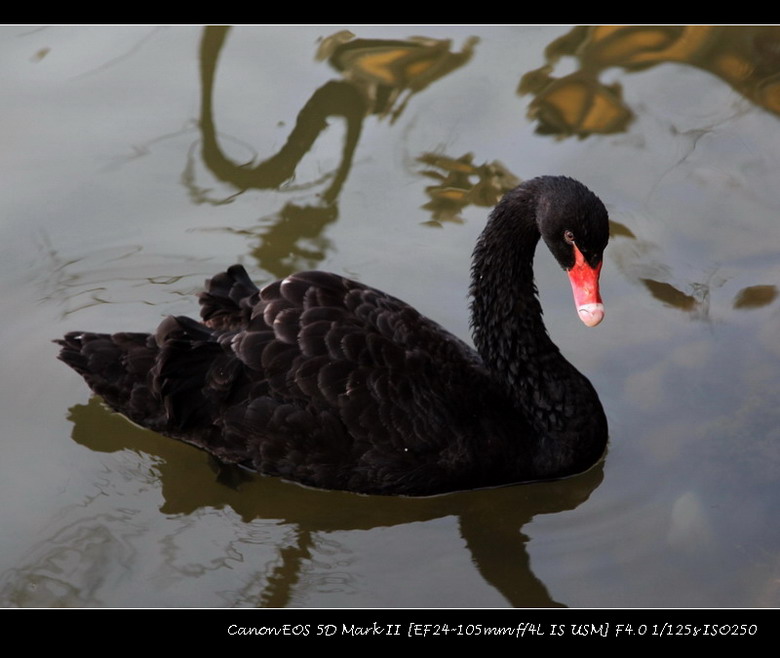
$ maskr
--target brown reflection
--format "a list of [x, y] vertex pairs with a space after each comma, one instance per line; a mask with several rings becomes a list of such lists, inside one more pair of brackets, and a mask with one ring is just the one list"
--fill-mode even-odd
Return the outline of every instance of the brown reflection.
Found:
[[370, 101], [373, 114], [391, 117], [391, 123], [395, 121], [405, 108], [412, 96], [469, 61], [479, 38], [471, 37], [465, 42], [462, 52], [451, 52], [451, 41], [420, 37], [413, 37], [407, 40], [358, 39], [352, 32], [345, 30], [323, 39], [317, 55], [320, 60], [326, 60], [347, 79], [361, 89]]
[[[594, 133], [607, 134], [623, 131], [634, 116], [622, 98], [622, 89], [619, 84], [605, 85], [598, 78], [603, 71], [612, 67], [620, 67], [627, 71], [641, 71], [656, 65], [670, 62], [690, 65], [714, 74], [755, 104], [774, 114], [780, 114], [780, 26], [767, 25], [763, 26], [580, 26], [551, 43], [545, 51], [546, 65], [523, 76], [517, 92], [535, 96], [528, 109], [529, 116], [538, 121], [537, 132], [564, 137], [574, 135], [582, 138]], [[557, 79], [551, 76], [554, 66], [565, 56], [575, 57], [579, 66], [575, 72]]]
[[562, 607], [532, 571], [526, 546], [528, 539], [521, 530], [538, 514], [550, 514], [574, 509], [585, 502], [603, 480], [602, 464], [581, 476], [561, 481], [460, 493], [426, 498], [381, 497], [311, 489], [274, 478], [266, 478], [235, 469], [217, 467], [205, 453], [132, 425], [122, 417], [106, 410], [96, 397], [86, 405], [76, 405], [70, 411], [73, 441], [99, 452], [140, 451], [154, 456], [164, 502], [161, 512], [167, 515], [188, 515], [202, 508], [232, 508], [247, 524], [262, 520], [274, 520], [295, 534], [278, 547], [278, 562], [268, 574], [265, 565], [260, 565], [237, 604], [261, 607], [283, 607], [290, 604], [297, 588], [301, 587], [301, 574], [312, 558], [312, 552], [323, 542], [334, 543], [333, 532], [389, 527], [453, 516], [458, 518], [461, 535], [481, 576], [514, 607]]
[[[704, 319], [708, 317], [709, 312], [711, 287], [709, 283], [696, 283], [690, 284], [691, 294], [684, 292], [670, 283], [646, 278], [639, 278], [640, 282], [649, 290], [653, 297], [667, 306], [689, 313], [695, 318]], [[740, 310], [748, 310], [760, 308], [767, 306], [774, 302], [778, 295], [777, 287], [773, 285], [757, 285], [747, 287], [739, 291], [733, 302], [733, 308]]]
[[773, 285], [755, 285], [742, 289], [737, 295], [733, 304], [735, 309], [751, 309], [764, 307], [774, 302], [778, 295], [777, 287]]
[[653, 297], [665, 304], [679, 309], [685, 311], [692, 311], [698, 306], [699, 302], [696, 298], [681, 291], [668, 283], [649, 279], [640, 279], [651, 293]]
[[436, 153], [424, 153], [417, 160], [428, 167], [420, 174], [438, 181], [436, 185], [426, 187], [426, 193], [431, 199], [423, 208], [431, 213], [431, 220], [425, 223], [439, 226], [445, 222], [462, 222], [460, 214], [467, 205], [474, 205], [485, 207], [493, 207], [505, 193], [519, 184], [520, 180], [515, 176], [501, 163], [496, 161], [479, 165], [473, 164], [473, 154], [468, 153], [458, 158], [454, 158]]
[[608, 134], [623, 131], [633, 118], [632, 111], [622, 102], [620, 85], [605, 85], [584, 72], [576, 72], [558, 80], [537, 72], [533, 72], [523, 77], [519, 89], [520, 94], [532, 94], [536, 97], [528, 106], [528, 117], [539, 122], [536, 132], [564, 137], [574, 135], [583, 138], [593, 133]]
[[[349, 173], [365, 117], [369, 115], [388, 116], [396, 120], [413, 95], [467, 62], [472, 54], [476, 39], [469, 39], [461, 52], [450, 52], [451, 41], [418, 37], [408, 40], [355, 39], [351, 32], [340, 32], [321, 41], [317, 59], [327, 59], [332, 66], [342, 73], [343, 79], [330, 81], [315, 91], [296, 117], [295, 125], [282, 148], [275, 154], [258, 163], [238, 162], [226, 155], [222, 148], [215, 120], [213, 96], [218, 59], [230, 29], [224, 25], [204, 28], [200, 46], [202, 159], [205, 165], [217, 179], [234, 187], [238, 195], [250, 189], [266, 190], [293, 189], [289, 184], [300, 162], [327, 126], [327, 119], [338, 116], [346, 121], [346, 134], [338, 167], [317, 181], [305, 185], [297, 184], [294, 189], [312, 188], [327, 181], [328, 187], [320, 192], [318, 202], [310, 205], [288, 203], [276, 214], [263, 220], [260, 228], [239, 232], [254, 237], [257, 246], [251, 251], [262, 268], [277, 277], [315, 266], [324, 256], [329, 243], [322, 236], [325, 227], [338, 218], [337, 201]], [[213, 199], [209, 192], [195, 184], [194, 163], [190, 158], [183, 180], [195, 202], [217, 204], [230, 202], [235, 195], [222, 199]]]
[[[663, 264], [657, 254], [658, 250], [655, 245], [634, 235], [626, 226], [610, 220], [610, 238], [628, 238], [632, 243], [622, 243], [616, 240], [610, 247], [614, 261], [626, 277], [641, 284], [654, 298], [665, 306], [687, 313], [695, 320], [709, 320], [712, 291], [725, 282], [713, 273], [707, 276], [704, 281], [695, 282], [686, 282], [682, 288], [677, 284], [669, 282], [674, 279], [670, 268]], [[761, 308], [771, 304], [778, 298], [778, 288], [774, 285], [752, 285], [744, 288], [738, 292], [733, 301], [733, 308], [739, 310], [749, 310]]]
[[229, 232], [251, 238], [255, 245], [251, 251], [252, 256], [257, 260], [261, 268], [277, 278], [282, 278], [294, 272], [309, 269], [316, 269], [318, 265], [327, 255], [331, 242], [323, 233], [324, 228], [338, 218], [338, 210], [333, 206], [302, 206], [288, 202], [280, 211], [269, 217], [262, 218], [258, 227], [243, 229], [223, 229]]
[[204, 28], [200, 47], [201, 105], [200, 127], [202, 136], [202, 154], [205, 164], [219, 180], [230, 184], [242, 192], [248, 189], [277, 189], [294, 176], [296, 167], [327, 125], [326, 119], [333, 116], [343, 117], [348, 125], [341, 162], [327, 190], [321, 194], [325, 204], [335, 201], [348, 174], [355, 148], [358, 141], [367, 107], [362, 97], [351, 84], [335, 81], [328, 82], [315, 92], [299, 113], [295, 125], [286, 142], [277, 153], [255, 165], [233, 161], [222, 151], [214, 120], [213, 105], [213, 92], [218, 58], [230, 28], [220, 26]]
[[610, 237], [625, 237], [635, 239], [636, 237], [632, 231], [625, 225], [610, 218]]

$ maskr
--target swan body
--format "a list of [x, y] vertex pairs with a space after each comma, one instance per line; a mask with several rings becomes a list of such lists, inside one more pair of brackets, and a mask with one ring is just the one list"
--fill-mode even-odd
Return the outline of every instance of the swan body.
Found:
[[475, 350], [402, 301], [367, 285], [320, 271], [298, 273], [258, 289], [239, 264], [212, 278], [200, 298], [202, 322], [179, 316], [166, 318], [153, 334], [69, 332], [61, 341], [60, 359], [75, 369], [107, 404], [139, 425], [201, 447], [220, 460], [316, 487], [374, 494], [423, 495], [565, 477], [588, 469], [602, 456], [607, 440], [607, 421], [592, 384], [565, 359], [545, 331], [531, 265], [540, 235], [570, 277], [579, 314], [587, 326], [597, 324], [604, 315], [597, 282], [608, 237], [608, 215], [601, 201], [581, 183], [565, 177], [541, 177], [524, 182], [498, 203], [474, 249], [470, 295]]

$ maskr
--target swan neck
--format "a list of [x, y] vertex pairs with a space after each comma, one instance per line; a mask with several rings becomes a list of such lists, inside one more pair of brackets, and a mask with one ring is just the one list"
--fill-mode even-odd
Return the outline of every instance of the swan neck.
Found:
[[476, 348], [493, 379], [533, 430], [536, 437], [534, 461], [538, 474], [548, 477], [564, 474], [583, 453], [595, 462], [603, 450], [606, 433], [606, 423], [598, 397], [587, 379], [566, 360], [551, 339], [545, 327], [533, 275], [534, 253], [540, 237], [536, 222], [535, 201], [521, 194], [497, 205], [475, 247], [472, 269], [471, 302], [473, 339]]
[[535, 250], [541, 236], [536, 221], [534, 198], [517, 189], [506, 195], [492, 213], [474, 251], [472, 264], [471, 305], [473, 338], [477, 349], [488, 368], [511, 388], [516, 388], [524, 377], [531, 375], [533, 363], [542, 355], [559, 352], [549, 337], [542, 318], [542, 311], [534, 280], [533, 265]]

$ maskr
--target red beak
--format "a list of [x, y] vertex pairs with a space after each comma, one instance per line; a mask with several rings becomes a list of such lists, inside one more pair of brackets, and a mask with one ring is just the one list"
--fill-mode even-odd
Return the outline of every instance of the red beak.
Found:
[[602, 261], [594, 268], [589, 265], [576, 245], [573, 245], [575, 254], [575, 264], [568, 272], [574, 296], [575, 305], [580, 318], [586, 326], [593, 327], [600, 323], [604, 316], [604, 306], [600, 297], [599, 284], [599, 277], [602, 265]]

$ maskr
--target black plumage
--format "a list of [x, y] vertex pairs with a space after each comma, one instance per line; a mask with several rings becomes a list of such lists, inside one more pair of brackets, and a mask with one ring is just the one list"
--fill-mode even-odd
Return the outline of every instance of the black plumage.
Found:
[[365, 285], [334, 274], [315, 271], [298, 273], [258, 290], [240, 264], [212, 278], [200, 296], [202, 323], [185, 317], [167, 317], [153, 334], [71, 332], [62, 339], [59, 358], [79, 372], [109, 406], [141, 425], [200, 447], [221, 460], [316, 487], [379, 494], [420, 495], [562, 477], [586, 470], [598, 460], [607, 445], [607, 423], [598, 397], [588, 380], [566, 361], [545, 331], [533, 279], [532, 260], [540, 234], [565, 270], [573, 269], [576, 249], [597, 276], [608, 237], [608, 215], [599, 199], [580, 183], [564, 177], [541, 177], [522, 184], [499, 202], [475, 248], [472, 269], [472, 321], [477, 352], [402, 301]]

